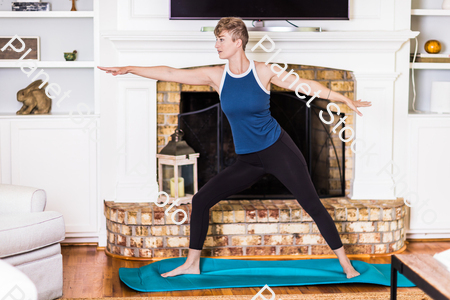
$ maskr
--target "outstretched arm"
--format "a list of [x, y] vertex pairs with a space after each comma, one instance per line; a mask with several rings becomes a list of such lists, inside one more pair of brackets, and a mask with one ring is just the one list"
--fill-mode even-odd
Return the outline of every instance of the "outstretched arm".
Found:
[[113, 67], [104, 67], [96, 66], [100, 69], [115, 76], [129, 73], [148, 78], [157, 80], [175, 82], [192, 85], [211, 85], [212, 82], [211, 77], [212, 67], [203, 67], [192, 69], [179, 69], [166, 66], [141, 67], [139, 66]]
[[[301, 85], [297, 91], [303, 94], [308, 95], [312, 95], [317, 92], [319, 93], [318, 97], [332, 101], [341, 102], [345, 103], [350, 108], [356, 112], [361, 116], [363, 115], [356, 107], [364, 107], [371, 106], [371, 103], [368, 101], [361, 101], [361, 99], [354, 101], [324, 86], [317, 81], [304, 79], [300, 77], [297, 80], [297, 76], [290, 74], [285, 71], [279, 76], [275, 73], [271, 71], [271, 63], [267, 67], [270, 72], [272, 76], [270, 82], [276, 85], [289, 90], [295, 91], [298, 86]], [[275, 69], [277, 71], [281, 69], [275, 65], [274, 71]]]

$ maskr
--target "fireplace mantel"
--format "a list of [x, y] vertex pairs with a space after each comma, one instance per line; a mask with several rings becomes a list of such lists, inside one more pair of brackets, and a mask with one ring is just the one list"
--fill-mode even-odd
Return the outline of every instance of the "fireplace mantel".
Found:
[[[276, 44], [275, 49], [282, 49], [280, 56], [285, 53], [317, 54], [322, 53], [326, 54], [333, 53], [345, 55], [351, 55], [357, 53], [363, 53], [373, 55], [393, 54], [407, 41], [420, 33], [408, 30], [401, 31], [336, 31], [314, 32], [249, 32], [249, 43], [246, 49], [246, 53], [251, 53], [251, 47], [267, 34]], [[208, 53], [214, 55], [213, 59], [218, 63], [224, 63], [218, 57], [214, 47], [215, 39], [213, 32], [186, 31], [105, 31], [100, 34], [112, 42], [117, 50], [122, 54], [144, 52], [148, 54], [157, 52], [186, 54], [187, 55]], [[260, 49], [255, 49], [255, 54], [260, 53], [267, 54]], [[313, 61], [308, 61], [308, 65], [319, 65]], [[327, 64], [326, 67], [337, 68], [333, 65]], [[360, 68], [367, 68], [368, 64], [363, 64]], [[167, 62], [177, 63], [172, 59]], [[309, 59], [309, 56], [304, 56], [303, 59]], [[185, 64], [190, 66], [189, 62]]]
[[[364, 153], [364, 148], [370, 148], [370, 156], [363, 153], [354, 154], [353, 179], [350, 197], [354, 199], [369, 199], [392, 200], [396, 199], [393, 187], [392, 169], [388, 168], [381, 172], [382, 167], [398, 157], [402, 157], [403, 146], [394, 143], [395, 137], [402, 134], [394, 131], [394, 124], [402, 124], [406, 121], [408, 100], [409, 50], [409, 40], [420, 33], [404, 29], [403, 31], [336, 31], [314, 32], [249, 32], [249, 43], [245, 51], [249, 58], [259, 61], [266, 61], [279, 49], [283, 49], [272, 62], [315, 66], [353, 71], [355, 83], [355, 99], [373, 102], [371, 108], [361, 108], [364, 117], [355, 116], [354, 130], [357, 143], [356, 150]], [[116, 98], [112, 103], [117, 110], [114, 122], [108, 125], [117, 126], [117, 148], [114, 154], [119, 157], [115, 202], [131, 202], [148, 201], [150, 193], [155, 192], [157, 188], [156, 177], [156, 107], [157, 103], [156, 81], [131, 74], [116, 77], [117, 83], [113, 88], [117, 89]], [[224, 60], [219, 59], [214, 45], [215, 39], [213, 32], [187, 31], [122, 31], [101, 31], [101, 36], [111, 42], [117, 51], [116, 65], [154, 66], [163, 65], [180, 68], [219, 64], [225, 64]], [[253, 53], [251, 49], [264, 35], [268, 35], [275, 43], [275, 50], [270, 54], [258, 48]], [[138, 164], [145, 165], [149, 172], [147, 177], [129, 173]], [[119, 154], [124, 145], [131, 155], [126, 157]], [[143, 128], [139, 138], [136, 137], [136, 128]], [[270, 47], [270, 42], [265, 42], [266, 47]]]
[[[311, 32], [267, 32], [249, 31], [249, 35], [250, 41], [259, 41], [264, 35], [268, 35], [275, 41], [295, 42], [306, 41], [310, 42], [314, 41], [323, 42], [391, 42], [404, 43], [407, 39], [414, 38], [419, 32], [407, 30], [402, 30], [398, 31], [333, 31]], [[102, 31], [101, 36], [115, 42], [118, 50], [126, 50], [119, 47], [121, 41], [133, 42], [144, 41], [169, 41], [183, 43], [187, 41], [203, 42], [204, 41], [209, 42], [215, 40], [213, 32], [189, 31], [139, 31], [116, 30], [112, 31]], [[377, 45], [383, 48], [383, 45]]]

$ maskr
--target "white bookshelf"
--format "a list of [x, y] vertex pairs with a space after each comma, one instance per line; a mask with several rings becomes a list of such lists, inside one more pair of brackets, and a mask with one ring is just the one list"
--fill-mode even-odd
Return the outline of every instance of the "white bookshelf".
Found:
[[[410, 193], [415, 193], [415, 198], [423, 202], [410, 209], [408, 216], [408, 224], [407, 238], [443, 238], [449, 235], [450, 222], [445, 213], [448, 209], [446, 201], [441, 199], [446, 199], [445, 185], [441, 182], [447, 182], [449, 161], [444, 153], [449, 144], [446, 138], [450, 131], [450, 113], [438, 113], [430, 112], [431, 92], [432, 82], [439, 81], [450, 81], [450, 63], [409, 62], [410, 72], [409, 76], [410, 86], [410, 104], [414, 96], [411, 75], [414, 74], [415, 89], [416, 93], [415, 104], [416, 110], [424, 112], [416, 112], [409, 108], [407, 122], [408, 130], [407, 171], [407, 183]], [[418, 53], [425, 53], [424, 44], [429, 40], [437, 40], [441, 42], [442, 46], [440, 54], [450, 53], [450, 35], [447, 29], [450, 19], [450, 10], [416, 8], [411, 10], [411, 30], [421, 32], [418, 36]], [[435, 212], [435, 220], [430, 223], [425, 223], [424, 213]], [[439, 7], [442, 1], [433, 2], [429, 1], [416, 1], [416, 5], [435, 5]], [[415, 53], [415, 40], [411, 40], [411, 53]], [[437, 164], [442, 168], [434, 168]], [[426, 201], [426, 205], [420, 206]]]
[[[34, 80], [45, 78], [41, 76], [33, 80], [34, 75], [41, 71], [49, 73], [49, 83], [55, 83], [61, 86], [63, 91], [72, 90], [70, 101], [66, 101], [60, 106], [56, 105], [57, 98], [53, 99], [51, 113], [68, 116], [70, 111], [76, 111], [77, 103], [86, 103], [89, 107], [90, 112], [99, 115], [98, 91], [95, 87], [98, 82], [96, 67], [98, 63], [99, 16], [97, 0], [90, 3], [84, 2], [81, 11], [70, 11], [70, 2], [68, 6], [60, 3], [52, 3], [53, 11], [0, 11], [0, 28], [3, 28], [1, 36], [12, 36], [16, 35], [20, 37], [39, 36], [40, 60], [32, 60], [38, 69], [29, 77], [19, 71], [24, 62], [30, 63], [26, 56], [23, 61], [11, 60], [0, 60], [0, 77], [7, 78], [0, 85], [0, 89], [3, 93], [0, 99], [0, 115], [3, 119], [13, 114], [23, 105], [16, 100], [17, 91], [24, 88]], [[77, 50], [77, 57], [75, 61], [64, 61], [63, 52], [70, 52]], [[82, 110], [87, 110], [85, 105]]]
[[420, 113], [412, 111], [410, 111], [408, 117], [411, 118], [426, 118], [431, 116], [434, 118], [438, 118], [449, 119], [450, 121], [450, 113], [442, 113], [428, 112]]
[[[418, 43], [417, 53], [426, 53], [424, 46], [425, 42], [429, 40], [439, 40], [443, 46], [440, 54], [445, 54], [450, 52], [450, 34], [444, 24], [450, 24], [450, 10], [426, 8], [413, 8], [411, 11], [411, 30], [421, 32], [417, 37]], [[450, 63], [417, 62], [413, 63], [409, 62], [410, 69], [414, 69], [415, 85], [417, 95], [415, 105], [417, 110], [426, 110], [430, 100], [431, 86], [433, 81], [449, 81], [450, 75]], [[411, 71], [409, 75], [411, 88], [410, 91], [410, 103], [412, 103], [413, 96], [412, 88]], [[415, 47], [415, 40], [411, 40], [411, 53], [414, 53]]]
[[450, 16], [450, 10], [436, 9], [412, 9], [411, 11], [411, 15], [414, 16]]
[[[34, 61], [34, 62], [38, 68], [69, 68], [67, 69], [74, 68], [92, 68], [96, 67], [96, 65], [95, 61]], [[17, 61], [12, 61], [0, 60], [0, 68], [20, 68], [20, 66], [21, 62]]]
[[410, 68], [419, 69], [425, 69], [444, 70], [450, 70], [450, 63], [431, 63], [423, 62], [425, 63], [417, 62], [415, 63], [410, 63]]
[[[77, 120], [82, 118], [81, 117], [78, 113], [79, 112], [75, 112], [71, 115], [66, 113], [60, 113], [40, 114], [18, 115], [14, 113], [0, 113], [0, 119], [9, 119], [20, 120], [25, 119], [23, 120], [38, 119], [55, 119], [62, 118], [64, 119], [73, 118]], [[83, 114], [83, 118], [96, 118], [100, 116], [98, 114], [94, 114], [90, 113], [92, 114]]]
[[0, 18], [94, 18], [94, 11], [0, 11]]
[[[95, 0], [77, 1], [77, 11], [70, 11], [71, 1], [52, 1], [51, 6], [52, 11], [45, 12], [0, 10], [0, 29], [2, 37], [39, 37], [40, 60], [31, 60], [38, 67], [33, 71], [31, 62], [26, 56], [22, 61], [12, 60], [0, 60], [0, 183], [33, 186], [44, 189], [47, 193], [46, 210], [59, 212], [63, 214], [66, 226], [66, 238], [78, 238], [96, 241], [98, 236], [99, 203], [98, 148], [100, 121], [99, 88], [99, 72], [97, 68], [99, 57], [99, 1]], [[51, 110], [49, 114], [16, 115], [22, 104], [17, 99], [17, 92], [38, 79], [46, 80], [48, 74], [48, 83], [60, 85], [60, 93], [53, 89], [48, 92], [53, 97]], [[63, 52], [71, 52], [77, 50], [77, 57], [75, 61], [65, 61]], [[9, 2], [5, 2], [2, 9], [8, 9]]]

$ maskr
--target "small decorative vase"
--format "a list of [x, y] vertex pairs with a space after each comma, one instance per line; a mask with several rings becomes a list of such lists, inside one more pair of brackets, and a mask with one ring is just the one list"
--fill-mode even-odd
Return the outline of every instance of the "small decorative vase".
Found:
[[424, 50], [428, 53], [432, 54], [436, 54], [440, 52], [441, 50], [441, 45], [439, 41], [435, 40], [429, 40], [425, 43], [424, 48]]
[[450, 0], [444, 0], [442, 4], [442, 9], [449, 10], [450, 10]]
[[75, 50], [72, 52], [66, 52], [64, 53], [64, 57], [66, 61], [74, 61], [76, 59], [77, 51]]

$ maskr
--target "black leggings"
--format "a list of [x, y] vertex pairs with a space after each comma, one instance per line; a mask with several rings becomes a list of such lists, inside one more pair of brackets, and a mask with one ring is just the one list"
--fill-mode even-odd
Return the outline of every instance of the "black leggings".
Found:
[[209, 221], [209, 210], [218, 202], [251, 186], [267, 173], [272, 174], [283, 183], [294, 196], [306, 212], [310, 215], [317, 225], [320, 232], [332, 250], [342, 247], [342, 243], [334, 222], [328, 212], [319, 199], [309, 175], [306, 162], [301, 152], [288, 134], [282, 129], [281, 135], [275, 143], [263, 150], [253, 153], [238, 155], [235, 163], [220, 172], [206, 183], [193, 197], [190, 230], [190, 241], [189, 248], [201, 250], [208, 231]]

